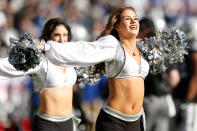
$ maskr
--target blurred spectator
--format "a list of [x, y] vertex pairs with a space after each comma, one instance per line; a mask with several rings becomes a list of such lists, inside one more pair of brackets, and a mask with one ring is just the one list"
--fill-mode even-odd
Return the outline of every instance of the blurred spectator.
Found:
[[0, 83], [0, 88], [1, 92], [0, 96], [0, 126], [2, 123], [2, 128], [6, 129], [4, 130], [19, 131], [31, 131], [30, 120], [30, 110], [31, 106], [29, 106], [29, 104], [31, 101], [31, 93], [32, 93], [29, 87], [31, 87], [26, 83], [28, 83], [30, 79], [27, 77], [19, 77], [21, 78], [17, 78], [5, 80], [1, 80]]
[[2, 20], [4, 21], [4, 23], [0, 28], [1, 29], [0, 32], [0, 42], [1, 40], [0, 44], [1, 48], [0, 46], [0, 57], [5, 57], [9, 54], [6, 53], [8, 53], [9, 39], [10, 37], [15, 38], [19, 37], [18, 36], [18, 33], [16, 29], [14, 27], [13, 15], [6, 15], [5, 18], [5, 22], [3, 18]]
[[188, 86], [187, 99], [189, 103], [187, 104], [186, 115], [186, 131], [196, 131], [197, 129], [197, 97], [197, 45], [196, 40], [192, 45], [190, 49], [189, 58], [189, 79]]
[[195, 98], [196, 94], [195, 89], [197, 86], [193, 81], [195, 78], [195, 66], [196, 68], [195, 61], [195, 53], [197, 49], [196, 46], [196, 42], [197, 38], [195, 34], [197, 33], [197, 17], [195, 16], [187, 16], [187, 19], [184, 20], [182, 19], [177, 20], [176, 25], [180, 28], [186, 32], [188, 38], [188, 42], [191, 46], [189, 50], [189, 55], [184, 58], [186, 58], [184, 62], [183, 63], [179, 65], [179, 69], [181, 76], [181, 80], [177, 87], [176, 88], [173, 93], [173, 97], [175, 102], [177, 114], [171, 121], [171, 130], [174, 131], [191, 131], [196, 130], [195, 123], [195, 119], [197, 118], [195, 115]]
[[173, 127], [172, 130], [175, 131], [196, 131], [197, 129], [197, 105], [196, 106], [197, 98], [197, 74], [197, 45], [194, 40], [194, 42], [192, 42], [189, 53], [185, 62], [186, 62], [188, 75], [187, 76], [187, 77], [182, 78], [181, 81], [174, 92], [174, 98], [176, 101], [176, 102], [178, 113], [173, 122], [175, 122], [172, 127]]
[[140, 0], [142, 1], [136, 0], [124, 0], [125, 2], [125, 6], [130, 6], [135, 7], [135, 9], [137, 13], [138, 18], [141, 19], [143, 16], [144, 18], [144, 15], [149, 8], [149, 0]]
[[[146, 115], [147, 131], [169, 131], [169, 123], [170, 117], [174, 116], [175, 114], [175, 108], [171, 95], [173, 89], [172, 85], [177, 86], [175, 84], [179, 83], [179, 74], [173, 72], [169, 72], [170, 76], [170, 81], [168, 79], [169, 79], [168, 74], [168, 72], [166, 72], [156, 75], [149, 74], [145, 79], [145, 91], [144, 108]], [[138, 37], [142, 39], [146, 37], [148, 38], [154, 36], [155, 36], [156, 30], [154, 24], [152, 20], [148, 18], [142, 18], [140, 21], [140, 31]], [[171, 80], [172, 81], [174, 82], [174, 75], [177, 79], [176, 83], [170, 83]], [[178, 79], [177, 77], [176, 75], [178, 75]]]
[[4, 12], [0, 11], [0, 20], [1, 18], [0, 25], [0, 29], [6, 24], [7, 20], [6, 16]]
[[165, 14], [165, 18], [166, 22], [170, 24], [174, 24], [176, 22], [177, 18], [184, 15], [186, 11], [185, 1], [181, 0], [167, 0], [164, 2], [164, 6], [163, 6]]

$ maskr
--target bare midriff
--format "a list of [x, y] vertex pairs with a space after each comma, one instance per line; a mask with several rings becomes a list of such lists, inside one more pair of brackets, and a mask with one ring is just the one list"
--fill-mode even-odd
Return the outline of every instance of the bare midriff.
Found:
[[49, 115], [54, 116], [65, 116], [71, 113], [72, 111], [72, 104], [73, 92], [73, 88], [64, 86], [65, 87], [48, 88], [42, 89], [40, 92], [40, 94], [41, 104], [39, 108], [39, 112]]
[[120, 78], [110, 79], [109, 82], [109, 96], [107, 102], [108, 105], [112, 108], [122, 113], [130, 115], [134, 115], [140, 112], [141, 108], [142, 110], [144, 95], [144, 79], [141, 77], [132, 77], [130, 78], [126, 78], [122, 79]]
[[[59, 87], [45, 88], [40, 91], [40, 96], [41, 104], [39, 108], [39, 112], [49, 115], [54, 116], [64, 116], [69, 115], [72, 111], [72, 105], [73, 93], [73, 89], [72, 87], [62, 86], [63, 87]], [[63, 72], [65, 73], [66, 71], [66, 67], [55, 66]]]

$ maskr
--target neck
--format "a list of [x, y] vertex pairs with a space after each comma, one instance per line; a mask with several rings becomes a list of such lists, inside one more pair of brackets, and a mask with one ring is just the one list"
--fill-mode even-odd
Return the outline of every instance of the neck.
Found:
[[141, 55], [136, 45], [136, 38], [126, 39], [121, 39], [120, 37], [120, 40], [124, 47], [129, 53], [130, 51], [130, 54], [134, 56], [138, 56], [139, 55], [140, 56]]
[[130, 48], [135, 49], [136, 49], [136, 39], [125, 39], [121, 40], [120, 38], [120, 42], [121, 41], [123, 45], [125, 45]]

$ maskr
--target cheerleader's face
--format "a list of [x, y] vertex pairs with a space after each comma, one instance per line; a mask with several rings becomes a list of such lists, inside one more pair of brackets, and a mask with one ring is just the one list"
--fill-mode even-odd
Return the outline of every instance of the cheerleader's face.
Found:
[[126, 37], [137, 37], [137, 36], [139, 32], [139, 23], [138, 18], [136, 14], [133, 10], [127, 9], [128, 10], [124, 10], [121, 15], [120, 22], [117, 26], [116, 30], [118, 31], [120, 38], [121, 36]]
[[61, 42], [59, 43], [63, 42], [67, 42], [68, 40], [68, 32], [64, 25], [58, 25], [51, 34], [50, 39], [56, 42]]

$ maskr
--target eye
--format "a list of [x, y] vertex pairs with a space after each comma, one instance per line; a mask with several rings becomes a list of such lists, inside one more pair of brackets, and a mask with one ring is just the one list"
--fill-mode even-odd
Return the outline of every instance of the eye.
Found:
[[138, 20], [138, 18], [134, 18], [134, 20]]
[[130, 20], [130, 18], [129, 17], [125, 17], [124, 20]]
[[56, 37], [60, 35], [57, 33], [54, 34], [55, 38]]

